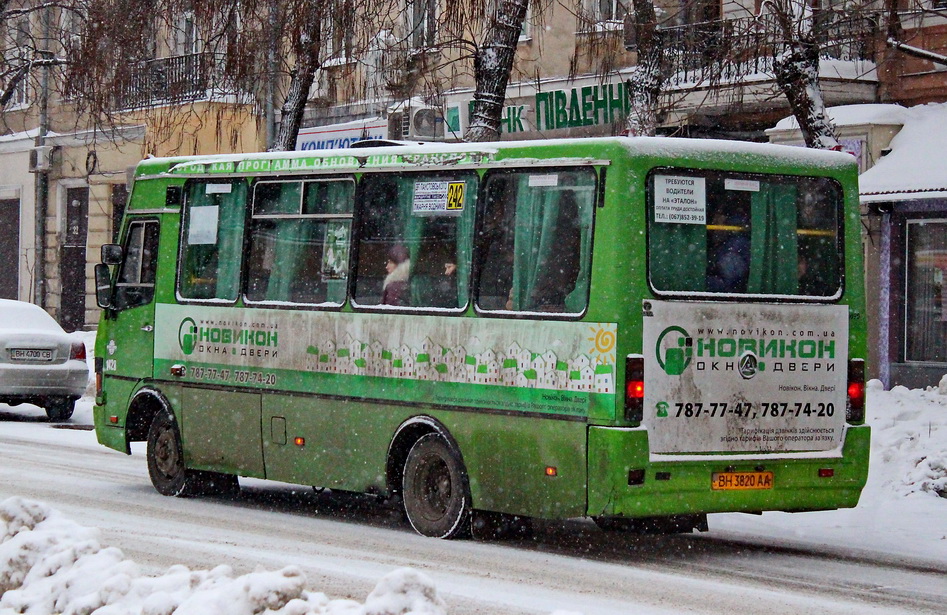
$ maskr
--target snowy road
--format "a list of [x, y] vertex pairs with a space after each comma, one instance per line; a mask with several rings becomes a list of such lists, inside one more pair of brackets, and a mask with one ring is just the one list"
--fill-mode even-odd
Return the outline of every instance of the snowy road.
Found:
[[[226, 563], [239, 573], [297, 565], [306, 573], [312, 588], [335, 598], [364, 599], [379, 578], [397, 567], [410, 566], [432, 576], [452, 615], [549, 613], [558, 610], [595, 614], [764, 613], [768, 615], [806, 614], [943, 613], [947, 595], [943, 560], [807, 543], [791, 531], [768, 530], [738, 531], [729, 515], [725, 530], [716, 529], [713, 516], [709, 534], [665, 537], [638, 537], [603, 533], [587, 522], [539, 523], [534, 539], [503, 542], [440, 541], [419, 537], [395, 514], [362, 498], [331, 496], [260, 481], [242, 481], [243, 491], [238, 501], [169, 498], [158, 495], [149, 483], [143, 450], [130, 457], [99, 447], [91, 430], [52, 428], [40, 416], [0, 406], [0, 500], [17, 495], [44, 501], [83, 525], [102, 528], [102, 543], [118, 547], [147, 572], [158, 574], [175, 563], [202, 570]], [[752, 526], [758, 518], [739, 516]]]

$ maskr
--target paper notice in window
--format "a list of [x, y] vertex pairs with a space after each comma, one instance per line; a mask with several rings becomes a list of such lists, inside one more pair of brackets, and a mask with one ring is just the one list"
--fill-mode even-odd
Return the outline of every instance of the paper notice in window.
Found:
[[187, 241], [189, 245], [200, 245], [215, 244], [217, 240], [218, 220], [219, 206], [191, 207], [188, 229]]
[[447, 215], [459, 215], [463, 213], [465, 198], [465, 182], [431, 181], [416, 181], [412, 207], [412, 214], [418, 216]]
[[654, 178], [654, 222], [686, 224], [706, 224], [706, 193], [705, 178], [697, 177], [657, 175]]

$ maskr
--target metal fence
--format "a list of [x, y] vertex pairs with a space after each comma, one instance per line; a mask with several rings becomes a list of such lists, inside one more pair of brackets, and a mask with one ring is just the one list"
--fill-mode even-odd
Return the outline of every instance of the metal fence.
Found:
[[[667, 74], [672, 85], [683, 85], [704, 82], [726, 82], [742, 81], [758, 76], [772, 78], [774, 59], [786, 50], [787, 44], [773, 14], [765, 14], [758, 17], [712, 21], [664, 28]], [[815, 13], [813, 29], [821, 58], [852, 62], [873, 60], [880, 15], [873, 13], [857, 13], [825, 10]]]
[[127, 72], [115, 96], [115, 109], [130, 109], [165, 104], [178, 104], [207, 98], [214, 85], [217, 58], [211, 53], [197, 53], [143, 61], [127, 67]]

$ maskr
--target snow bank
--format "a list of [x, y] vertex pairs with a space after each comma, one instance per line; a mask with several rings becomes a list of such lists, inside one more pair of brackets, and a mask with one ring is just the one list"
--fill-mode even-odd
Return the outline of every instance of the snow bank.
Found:
[[290, 566], [274, 572], [260, 571], [236, 577], [229, 566], [220, 566], [208, 571], [192, 571], [183, 566], [174, 566], [159, 577], [142, 576], [136, 564], [124, 558], [121, 550], [102, 546], [98, 530], [80, 526], [42, 503], [15, 497], [0, 502], [0, 614], [51, 615], [295, 615], [445, 615], [446, 607], [431, 579], [422, 573], [408, 568], [395, 570], [382, 578], [363, 604], [349, 600], [329, 600], [324, 593], [306, 591], [306, 576], [296, 567]]
[[936, 387], [911, 390], [899, 385], [886, 392], [881, 382], [874, 379], [868, 383], [868, 421], [873, 430], [871, 472], [878, 472], [882, 490], [896, 495], [909, 496], [914, 495], [947, 497], [947, 374]]

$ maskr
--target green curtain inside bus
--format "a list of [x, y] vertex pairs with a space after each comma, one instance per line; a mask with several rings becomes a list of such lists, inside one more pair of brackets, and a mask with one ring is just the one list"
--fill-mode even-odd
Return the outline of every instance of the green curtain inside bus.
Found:
[[650, 276], [651, 284], [656, 288], [662, 290], [686, 290], [698, 292], [707, 291], [707, 255], [708, 251], [707, 228], [702, 224], [686, 224], [661, 222], [651, 224], [649, 242]]
[[751, 239], [750, 266], [747, 292], [755, 294], [796, 294], [798, 290], [797, 207], [797, 188], [791, 185], [765, 184], [751, 196]]
[[591, 241], [591, 228], [595, 197], [595, 176], [592, 172], [522, 173], [517, 178], [513, 272], [513, 310], [579, 313], [585, 309], [588, 293]]
[[240, 181], [229, 183], [191, 183], [188, 192], [188, 204], [187, 227], [184, 237], [184, 253], [178, 291], [184, 298], [236, 300], [239, 290], [247, 191], [247, 183]]

